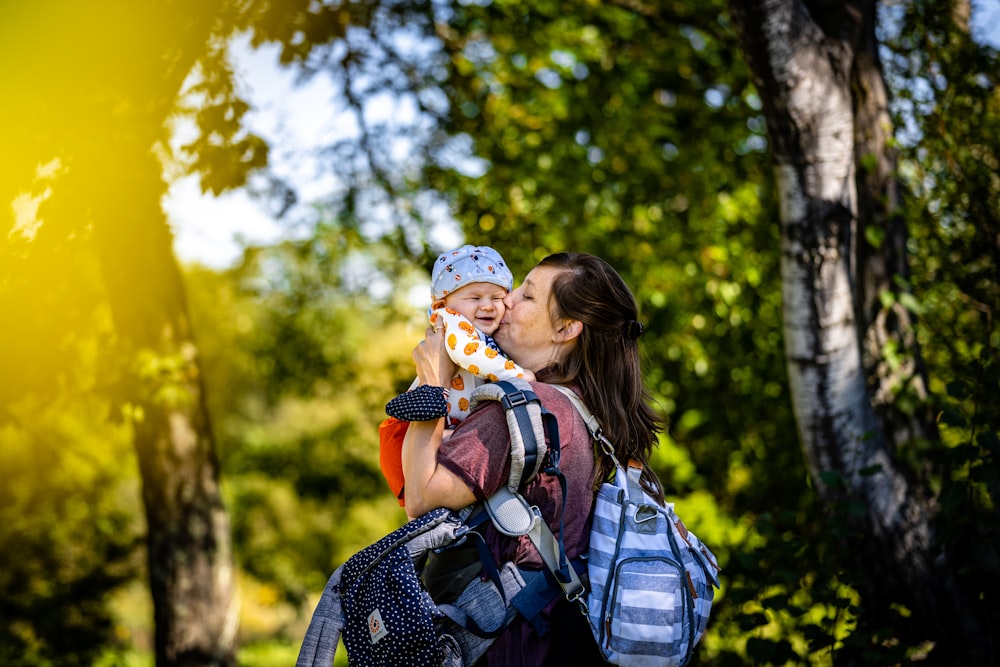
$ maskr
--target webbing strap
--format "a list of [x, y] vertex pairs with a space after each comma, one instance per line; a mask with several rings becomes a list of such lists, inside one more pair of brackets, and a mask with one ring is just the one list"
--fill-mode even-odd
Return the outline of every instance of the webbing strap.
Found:
[[[584, 593], [584, 587], [574, 568], [569, 564], [562, 535], [565, 526], [561, 519], [560, 538], [556, 538], [536, 507], [529, 507], [520, 494], [511, 494], [506, 488], [502, 488], [486, 501], [486, 509], [497, 530], [509, 536], [527, 535], [539, 553], [545, 566], [552, 574], [565, 596], [571, 601], [575, 600]], [[560, 471], [559, 476], [564, 498], [563, 507], [565, 507], [566, 483]]]
[[480, 561], [484, 572], [494, 584], [506, 604], [506, 594], [501, 579], [499, 569], [483, 537], [475, 528], [484, 523], [490, 516], [488, 512], [480, 511], [467, 520], [468, 530], [462, 533], [462, 538], [473, 540]]
[[558, 541], [558, 567], [552, 572], [561, 584], [572, 584], [572, 575], [567, 558], [564, 539], [565, 531], [565, 511], [568, 493], [567, 482], [559, 466], [561, 459], [561, 450], [558, 427], [558, 423], [554, 415], [546, 411], [544, 417], [552, 418], [546, 421], [546, 425], [552, 444], [549, 457], [549, 465], [544, 472], [557, 478], [560, 485], [562, 499], [560, 513], [560, 531]]
[[565, 395], [571, 402], [583, 419], [590, 433], [600, 446], [604, 454], [610, 457], [616, 468], [622, 467], [615, 455], [614, 448], [612, 444], [603, 433], [598, 420], [591, 412], [580, 397], [570, 389], [566, 387], [558, 385], [550, 385]]
[[579, 598], [585, 593], [585, 589], [575, 569], [569, 565], [561, 538], [557, 541], [547, 524], [541, 518], [537, 508], [533, 508], [539, 518], [532, 530], [528, 535], [541, 556], [546, 567], [551, 571], [567, 600], [574, 601]]
[[[436, 608], [459, 626], [479, 637], [488, 639], [498, 637], [508, 626], [514, 615], [513, 611], [508, 612], [495, 629], [488, 630], [483, 628], [464, 610], [456, 605], [448, 604], [439, 604]], [[512, 611], [516, 608], [510, 607]]]
[[[540, 612], [558, 597], [565, 594], [550, 570], [546, 569], [534, 570], [520, 569], [520, 573], [526, 585], [512, 598], [511, 604], [535, 629], [540, 636], [547, 632], [547, 624]], [[572, 568], [581, 577], [587, 570], [587, 564], [585, 559], [577, 558], [571, 561]]]
[[[521, 381], [500, 381], [479, 387], [473, 398], [473, 406], [485, 400], [499, 400], [503, 406], [511, 438], [511, 471], [506, 488], [501, 488], [484, 502], [486, 511], [498, 531], [509, 536], [528, 535], [547, 568], [563, 593], [570, 601], [580, 599], [586, 590], [567, 556], [564, 539], [565, 531], [565, 510], [567, 499], [567, 482], [559, 467], [561, 455], [558, 422], [554, 414], [543, 407], [528, 383]], [[543, 471], [559, 480], [562, 496], [559, 537], [558, 540], [541, 515], [537, 507], [531, 507], [518, 492], [520, 485], [534, 477], [547, 455], [548, 466]]]

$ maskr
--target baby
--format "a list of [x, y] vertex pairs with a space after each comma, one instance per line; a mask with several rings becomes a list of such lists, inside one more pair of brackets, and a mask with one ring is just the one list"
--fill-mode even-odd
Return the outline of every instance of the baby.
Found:
[[533, 375], [506, 357], [490, 336], [497, 331], [505, 311], [503, 299], [513, 286], [513, 276], [500, 254], [491, 247], [466, 245], [439, 256], [433, 267], [431, 284], [432, 304], [429, 312], [431, 327], [444, 330], [447, 354], [459, 367], [444, 392], [438, 388], [421, 386], [419, 378], [415, 379], [408, 392], [390, 402], [385, 409], [391, 417], [380, 424], [380, 456], [382, 471], [403, 506], [403, 481], [400, 458], [402, 441], [408, 422], [446, 417], [445, 428], [451, 430], [469, 415], [472, 392], [483, 383], [515, 378], [534, 379]]
[[[470, 395], [479, 385], [503, 379], [525, 378], [525, 371], [504, 355], [491, 336], [498, 328], [505, 311], [503, 299], [513, 286], [513, 276], [499, 253], [490, 247], [465, 245], [461, 248], [441, 255], [435, 263], [432, 275], [432, 306], [430, 310], [431, 326], [444, 329], [447, 353], [459, 367], [450, 384], [446, 428], [453, 428], [468, 416]], [[420, 383], [417, 379], [411, 389]]]

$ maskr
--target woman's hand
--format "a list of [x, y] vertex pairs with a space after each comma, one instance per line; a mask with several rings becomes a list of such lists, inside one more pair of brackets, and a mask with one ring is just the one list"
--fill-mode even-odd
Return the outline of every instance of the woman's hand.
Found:
[[457, 366], [447, 353], [445, 346], [445, 336], [442, 328], [427, 328], [425, 335], [425, 339], [420, 342], [412, 353], [416, 368], [416, 373], [421, 383], [434, 386], [448, 387], [452, 376], [456, 373]]

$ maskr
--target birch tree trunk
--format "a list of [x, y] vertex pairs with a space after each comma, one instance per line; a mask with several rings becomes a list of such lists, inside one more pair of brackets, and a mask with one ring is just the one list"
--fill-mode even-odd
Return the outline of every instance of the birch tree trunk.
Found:
[[[874, 0], [844, 3], [798, 0], [731, 1], [730, 6], [766, 115], [780, 201], [784, 333], [792, 399], [799, 435], [814, 482], [827, 506], [854, 517], [855, 542], [851, 546], [861, 578], [856, 584], [862, 597], [860, 631], [871, 633], [890, 627], [908, 644], [936, 643], [934, 656], [953, 655], [955, 664], [973, 664], [983, 656], [986, 643], [970, 599], [963, 596], [933, 538], [934, 500], [920, 473], [901, 464], [895, 453], [916, 439], [934, 437], [933, 421], [900, 412], [895, 404], [903, 389], [923, 398], [924, 385], [908, 312], [897, 304], [884, 308], [880, 294], [898, 292], [892, 277], [906, 276], [905, 225], [893, 212], [899, 195], [893, 177], [895, 164], [886, 142], [891, 136], [886, 90], [876, 48]], [[886, 363], [884, 353], [890, 341], [907, 362], [897, 365]], [[901, 605], [910, 610], [909, 618], [902, 618], [892, 609]]]

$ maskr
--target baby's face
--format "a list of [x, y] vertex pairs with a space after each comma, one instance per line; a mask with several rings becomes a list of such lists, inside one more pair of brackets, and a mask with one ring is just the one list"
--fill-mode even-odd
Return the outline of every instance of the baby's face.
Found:
[[504, 288], [494, 284], [477, 282], [468, 284], [447, 295], [444, 300], [445, 306], [459, 313], [468, 319], [477, 329], [486, 334], [491, 335], [496, 331], [505, 312], [505, 307], [503, 300], [507, 293]]

